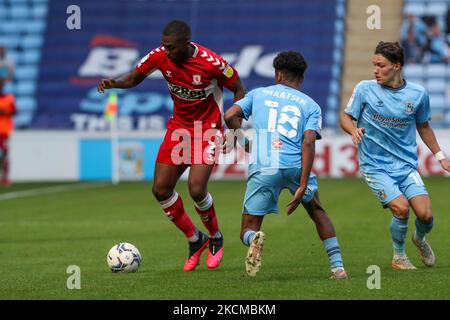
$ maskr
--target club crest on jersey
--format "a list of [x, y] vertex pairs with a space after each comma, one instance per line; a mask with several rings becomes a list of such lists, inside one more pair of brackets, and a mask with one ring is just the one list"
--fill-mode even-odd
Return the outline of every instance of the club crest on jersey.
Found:
[[382, 201], [386, 199], [387, 197], [387, 195], [384, 189], [379, 189], [377, 192], [378, 197], [380, 201]]
[[413, 113], [414, 109], [414, 103], [410, 102], [406, 102], [408, 103], [405, 103], [405, 111], [408, 113]]
[[192, 84], [196, 85], [200, 85], [202, 84], [201, 79], [201, 75], [195, 74], [194, 76], [193, 74], [193, 79]]

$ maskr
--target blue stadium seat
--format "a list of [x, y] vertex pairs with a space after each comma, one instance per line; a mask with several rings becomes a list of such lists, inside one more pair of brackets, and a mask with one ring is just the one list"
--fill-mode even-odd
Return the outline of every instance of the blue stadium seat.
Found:
[[11, 16], [13, 19], [22, 18], [29, 18], [31, 13], [30, 9], [28, 5], [18, 4], [13, 4], [11, 7], [10, 12]]
[[433, 108], [445, 108], [445, 99], [444, 95], [440, 94], [431, 94], [430, 92], [430, 106]]
[[36, 79], [38, 74], [38, 66], [36, 65], [26, 65], [24, 66], [20, 66], [16, 68], [15, 77], [19, 80], [29, 80]]
[[442, 78], [446, 76], [446, 65], [444, 64], [429, 64], [425, 69], [425, 76], [430, 77], [440, 77]]
[[34, 97], [20, 97], [16, 99], [16, 106], [17, 108], [20, 112], [25, 111], [33, 111], [36, 109], [37, 103]]
[[420, 64], [410, 64], [404, 66], [403, 71], [404, 75], [407, 80], [410, 78], [420, 78], [424, 76], [424, 67]]
[[24, 29], [29, 33], [37, 33], [39, 34], [43, 32], [45, 28], [45, 21], [43, 20], [30, 20], [32, 21], [27, 21], [27, 22]]
[[15, 89], [15, 93], [18, 95], [32, 95], [34, 94], [36, 89], [36, 85], [35, 81], [28, 80], [26, 81], [22, 81], [18, 82], [17, 86]]
[[4, 24], [4, 22], [8, 16], [8, 12], [5, 7], [4, 8], [1, 4], [0, 7], [0, 20], [1, 18], [3, 22]]
[[0, 44], [7, 47], [8, 48], [12, 48], [17, 46], [20, 42], [20, 37], [16, 35], [0, 35]]
[[21, 128], [28, 127], [32, 120], [34, 113], [34, 111], [24, 111], [26, 112], [21, 112], [17, 114], [14, 118], [14, 121], [16, 128]]
[[40, 59], [41, 55], [39, 50], [25, 50], [21, 55], [21, 62], [25, 64], [33, 64], [33, 65], [38, 63]]
[[27, 35], [22, 38], [21, 45], [23, 45], [24, 48], [29, 49], [40, 48], [42, 45], [43, 41], [43, 37], [40, 35], [29, 35], [31, 34]]
[[35, 4], [32, 9], [32, 16], [35, 18], [44, 18], [47, 14], [47, 4], [43, 3], [45, 4]]
[[445, 79], [429, 79], [427, 82], [426, 89], [431, 93], [441, 92], [445, 92], [447, 85]]

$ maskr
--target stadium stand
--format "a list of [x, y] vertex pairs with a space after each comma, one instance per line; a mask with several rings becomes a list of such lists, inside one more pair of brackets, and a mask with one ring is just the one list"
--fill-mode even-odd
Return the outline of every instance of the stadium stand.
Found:
[[14, 62], [16, 68], [14, 81], [6, 84], [5, 91], [14, 93], [17, 99], [18, 113], [15, 119], [16, 127], [21, 128], [29, 126], [37, 109], [36, 90], [39, 71], [39, 65], [46, 26], [46, 20], [48, 4], [48, 0], [16, 0], [12, 1], [0, 0], [0, 45], [6, 47], [8, 58]]
[[429, 91], [432, 116], [433, 127], [438, 128], [448, 128], [450, 124], [450, 50], [449, 46], [450, 40], [450, 1], [434, 0], [424, 0], [420, 1], [406, 0], [404, 6], [403, 11], [404, 15], [401, 38], [405, 47], [407, 43], [408, 16], [415, 17], [416, 23], [424, 26], [421, 31], [416, 31], [415, 38], [423, 37], [424, 40], [418, 56], [414, 57], [410, 55], [405, 57], [407, 61], [404, 71], [405, 77], [411, 81], [421, 84]]

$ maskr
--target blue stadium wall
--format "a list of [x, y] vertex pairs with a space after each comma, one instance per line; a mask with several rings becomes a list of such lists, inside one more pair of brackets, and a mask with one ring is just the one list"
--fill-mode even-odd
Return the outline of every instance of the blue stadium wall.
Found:
[[[335, 127], [340, 87], [339, 80], [342, 58], [345, 6], [344, 0], [317, 0], [312, 2], [292, 0], [276, 1], [238, 1], [234, 0], [220, 1], [97, 1], [79, 0], [75, 2], [81, 12], [80, 29], [69, 30], [67, 23], [72, 21], [71, 14], [75, 12], [68, 9], [75, 1], [26, 0], [9, 1], [0, 0], [0, 16], [3, 20], [0, 30], [0, 43], [6, 44], [10, 56], [16, 63], [17, 71], [14, 83], [8, 84], [7, 90], [15, 93], [18, 99], [19, 114], [16, 118], [17, 127], [31, 129], [54, 129], [92, 131], [103, 131], [109, 128], [102, 115], [107, 96], [97, 93], [96, 84], [99, 78], [119, 76], [131, 70], [142, 57], [160, 44], [161, 32], [166, 23], [172, 19], [183, 19], [191, 25], [194, 41], [206, 46], [223, 56], [238, 69], [247, 89], [273, 84], [272, 60], [278, 51], [295, 50], [303, 53], [309, 64], [302, 90], [313, 97], [322, 106], [324, 117], [324, 127]], [[118, 90], [120, 110], [120, 126], [122, 130], [164, 130], [173, 109], [165, 81], [160, 77], [156, 76], [148, 79], [139, 86], [129, 90]], [[232, 104], [232, 94], [225, 91], [224, 102], [225, 109]]]

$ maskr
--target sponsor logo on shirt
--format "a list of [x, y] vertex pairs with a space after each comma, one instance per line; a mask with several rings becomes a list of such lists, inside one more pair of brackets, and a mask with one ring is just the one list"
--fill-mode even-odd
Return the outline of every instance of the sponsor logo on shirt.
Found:
[[381, 126], [391, 128], [403, 128], [407, 127], [410, 123], [410, 119], [402, 119], [391, 117], [386, 117], [378, 113], [375, 113], [372, 117], [374, 121], [378, 122]]
[[273, 149], [274, 149], [278, 150], [282, 148], [283, 142], [279, 139], [274, 139], [271, 144]]
[[190, 89], [179, 85], [175, 85], [168, 82], [168, 86], [171, 93], [176, 96], [184, 100], [194, 101], [195, 100], [202, 100], [206, 98], [207, 94], [205, 90], [203, 89]]

